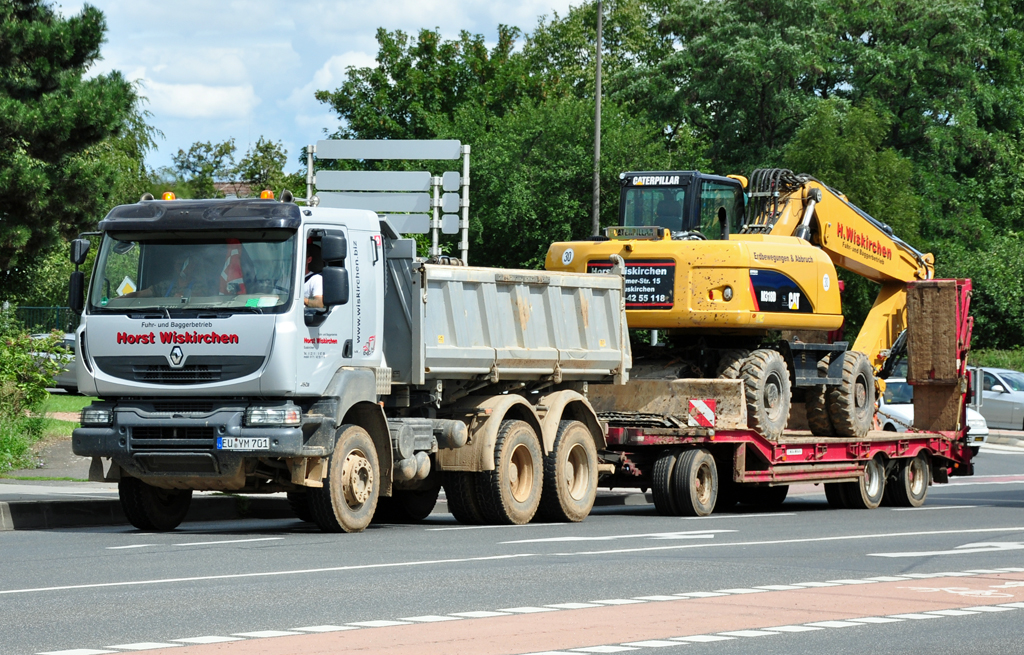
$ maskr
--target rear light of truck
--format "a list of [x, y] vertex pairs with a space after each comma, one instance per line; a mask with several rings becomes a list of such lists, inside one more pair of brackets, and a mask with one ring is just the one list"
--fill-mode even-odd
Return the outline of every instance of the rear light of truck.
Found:
[[301, 421], [301, 411], [298, 407], [292, 406], [284, 406], [282, 407], [251, 407], [247, 409], [246, 416], [246, 425], [252, 426], [300, 425]]

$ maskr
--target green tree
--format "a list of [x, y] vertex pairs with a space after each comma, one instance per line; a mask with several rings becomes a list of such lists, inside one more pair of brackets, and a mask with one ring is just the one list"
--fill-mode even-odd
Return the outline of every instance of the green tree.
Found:
[[287, 176], [284, 172], [284, 167], [287, 162], [287, 156], [281, 143], [268, 140], [261, 135], [257, 141], [243, 157], [236, 170], [239, 180], [250, 184], [253, 194], [257, 195], [261, 190], [268, 189], [279, 192], [286, 183]]
[[173, 171], [178, 180], [182, 182], [191, 198], [214, 198], [220, 195], [214, 186], [214, 182], [229, 179], [236, 173], [234, 160], [235, 146], [234, 139], [231, 138], [220, 143], [204, 142], [194, 142], [187, 151], [180, 149], [172, 157]]
[[20, 261], [87, 227], [108, 204], [119, 174], [111, 162], [82, 156], [87, 149], [122, 131], [136, 101], [136, 92], [118, 71], [83, 80], [84, 72], [99, 59], [106, 21], [100, 11], [87, 4], [78, 15], [64, 19], [45, 0], [3, 0], [0, 4], [0, 135], [0, 186], [5, 190], [0, 202], [0, 271], [7, 271]]

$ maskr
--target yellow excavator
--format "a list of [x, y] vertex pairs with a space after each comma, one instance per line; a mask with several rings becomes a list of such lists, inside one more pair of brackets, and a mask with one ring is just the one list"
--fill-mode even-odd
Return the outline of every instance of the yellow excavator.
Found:
[[[783, 169], [758, 169], [750, 177], [709, 175], [694, 171], [627, 172], [620, 175], [619, 225], [589, 240], [553, 243], [547, 254], [546, 269], [598, 273], [611, 271], [613, 254], [626, 260], [625, 301], [630, 328], [651, 328], [655, 343], [663, 334], [667, 345], [634, 348], [634, 378], [742, 378], [749, 426], [776, 440], [789, 422], [791, 404], [803, 402], [810, 430], [818, 436], [864, 437], [872, 427], [877, 375], [906, 324], [906, 286], [909, 281], [933, 278], [935, 260], [895, 236], [891, 228], [850, 203], [842, 193], [811, 177]], [[836, 266], [881, 284], [879, 293], [853, 345], [827, 338], [844, 323]]]

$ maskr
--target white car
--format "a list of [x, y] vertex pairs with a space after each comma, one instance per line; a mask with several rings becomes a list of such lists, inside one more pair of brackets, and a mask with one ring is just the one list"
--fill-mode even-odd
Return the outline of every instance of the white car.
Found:
[[[885, 431], [904, 432], [913, 425], [914, 417], [913, 394], [913, 387], [903, 378], [889, 378], [886, 382], [886, 389], [879, 401], [878, 415]], [[967, 407], [967, 438], [973, 453], [977, 454], [982, 444], [986, 441], [989, 434], [989, 429], [985, 418], [972, 408]]]

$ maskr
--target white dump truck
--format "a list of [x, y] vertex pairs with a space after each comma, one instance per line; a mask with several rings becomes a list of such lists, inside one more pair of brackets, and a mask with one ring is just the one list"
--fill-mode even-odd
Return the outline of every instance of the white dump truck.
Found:
[[[101, 399], [85, 409], [72, 439], [75, 454], [94, 458], [90, 479], [118, 482], [123, 511], [134, 526], [148, 530], [172, 530], [184, 519], [194, 490], [287, 494], [296, 513], [327, 531], [361, 531], [380, 508], [415, 520], [430, 514], [443, 483], [449, 509], [461, 521], [473, 523], [526, 523], [538, 513], [547, 519], [577, 521], [587, 517], [595, 498], [604, 431], [586, 397], [587, 383], [624, 383], [631, 363], [620, 276], [468, 267], [458, 260], [417, 258], [415, 240], [401, 236], [387, 219], [371, 211], [300, 205], [284, 199], [146, 200], [114, 208], [90, 235], [99, 244], [88, 290], [83, 272], [75, 270], [71, 282], [71, 303], [83, 316], [76, 334], [79, 390]], [[84, 263], [91, 241], [81, 237], [71, 246], [75, 267]], [[320, 276], [321, 295], [303, 292]]]

